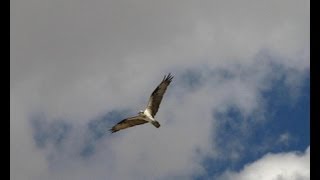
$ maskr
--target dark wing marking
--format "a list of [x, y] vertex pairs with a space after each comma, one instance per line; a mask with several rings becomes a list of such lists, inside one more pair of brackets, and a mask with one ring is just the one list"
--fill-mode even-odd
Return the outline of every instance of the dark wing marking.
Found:
[[113, 133], [118, 131], [124, 129], [138, 125], [143, 124], [149, 122], [145, 120], [140, 116], [136, 116], [134, 117], [127, 118], [121, 121], [111, 128], [110, 131]]
[[147, 109], [150, 113], [152, 117], [154, 117], [158, 111], [161, 101], [166, 90], [168, 86], [171, 82], [173, 78], [170, 73], [166, 76], [165, 75], [162, 81], [152, 93], [149, 99], [148, 106], [147, 104]]

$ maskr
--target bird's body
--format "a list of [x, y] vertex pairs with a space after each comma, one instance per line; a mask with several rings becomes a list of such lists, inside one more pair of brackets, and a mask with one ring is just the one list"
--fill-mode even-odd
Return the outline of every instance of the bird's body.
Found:
[[118, 131], [124, 129], [134, 126], [139, 125], [146, 123], [150, 123], [156, 127], [157, 128], [161, 127], [159, 122], [155, 120], [155, 116], [158, 111], [161, 101], [166, 90], [168, 86], [171, 82], [173, 78], [170, 73], [168, 75], [164, 77], [162, 81], [152, 93], [149, 99], [148, 105], [144, 111], [139, 111], [138, 116], [127, 118], [121, 121], [111, 128], [110, 131], [113, 133]]
[[143, 113], [149, 120], [154, 121], [155, 120], [152, 116], [148, 109], [147, 109], [143, 111]]

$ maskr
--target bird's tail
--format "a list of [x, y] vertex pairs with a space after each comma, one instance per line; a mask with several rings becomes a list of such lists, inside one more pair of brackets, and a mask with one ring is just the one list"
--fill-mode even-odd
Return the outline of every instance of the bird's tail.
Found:
[[160, 126], [160, 123], [157, 121], [151, 121], [152, 124], [157, 128], [161, 127]]

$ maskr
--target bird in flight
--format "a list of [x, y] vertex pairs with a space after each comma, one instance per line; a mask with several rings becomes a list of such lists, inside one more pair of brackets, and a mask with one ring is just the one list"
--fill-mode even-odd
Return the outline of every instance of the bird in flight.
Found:
[[158, 111], [161, 102], [164, 94], [165, 93], [167, 88], [171, 82], [173, 78], [173, 76], [169, 73], [169, 74], [164, 76], [163, 80], [161, 82], [152, 93], [149, 99], [148, 104], [145, 110], [140, 110], [137, 116], [130, 117], [123, 120], [118, 123], [110, 129], [111, 133], [117, 132], [117, 131], [128, 128], [138, 125], [144, 124], [149, 122], [157, 128], [161, 127], [160, 126], [160, 123], [154, 119], [155, 116]]

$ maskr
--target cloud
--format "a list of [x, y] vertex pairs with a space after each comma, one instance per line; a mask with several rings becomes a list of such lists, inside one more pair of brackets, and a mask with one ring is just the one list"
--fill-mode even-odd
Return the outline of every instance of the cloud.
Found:
[[41, 175], [48, 173], [48, 168], [46, 158], [41, 150], [36, 147], [36, 144], [33, 140], [33, 134], [30, 125], [26, 119], [28, 113], [25, 112], [25, 108], [19, 100], [19, 99], [14, 96], [10, 95], [10, 175], [13, 179], [17, 178], [34, 179], [41, 179]]
[[223, 174], [219, 179], [224, 180], [232, 179], [233, 180], [251, 180], [255, 179], [268, 180], [274, 179], [275, 180], [305, 180], [310, 179], [310, 147], [308, 147], [303, 153], [297, 152], [275, 153], [269, 153], [265, 155], [261, 158], [251, 163], [246, 165], [241, 171], [237, 172], [229, 171]]
[[[186, 179], [205, 172], [202, 162], [208, 157], [215, 158], [223, 149], [215, 141], [220, 120], [213, 116], [216, 112], [227, 112], [232, 108], [237, 108], [240, 116], [249, 121], [239, 122], [243, 132], [256, 123], [264, 117], [265, 98], [262, 93], [271, 88], [274, 81], [283, 78], [292, 92], [299, 87], [309, 70], [309, 1], [270, 1], [266, 2], [248, 1], [196, 1], [117, 1], [112, 0], [104, 1], [94, 0], [89, 2], [69, 0], [64, 1], [12, 0], [11, 5], [10, 82], [11, 164], [12, 179], [106, 179], [149, 179], [155, 176], [159, 179], [182, 178]], [[132, 115], [145, 107], [147, 99], [164, 74], [172, 71], [175, 77], [165, 96], [157, 117], [162, 125], [160, 129], [155, 129], [147, 124], [113, 135], [103, 134], [104, 129], [125, 117]], [[32, 114], [44, 114], [41, 118], [34, 122]], [[107, 116], [113, 112], [122, 112], [114, 116]], [[292, 96], [300, 96], [298, 91]]]
[[292, 138], [290, 134], [291, 133], [286, 132], [280, 135], [278, 140], [277, 143], [284, 144], [284, 145], [288, 145], [288, 144], [291, 140]]

